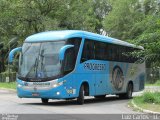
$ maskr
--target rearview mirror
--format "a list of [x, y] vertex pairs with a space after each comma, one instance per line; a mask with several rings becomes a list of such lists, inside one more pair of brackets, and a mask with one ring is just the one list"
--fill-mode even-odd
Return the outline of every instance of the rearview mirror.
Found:
[[59, 55], [59, 60], [62, 61], [64, 60], [64, 56], [67, 49], [74, 47], [74, 45], [67, 45], [63, 46], [60, 50]]
[[17, 52], [21, 52], [22, 51], [22, 47], [17, 47], [19, 48], [16, 48], [10, 51], [9, 56], [9, 63], [12, 63], [14, 58], [15, 53]]

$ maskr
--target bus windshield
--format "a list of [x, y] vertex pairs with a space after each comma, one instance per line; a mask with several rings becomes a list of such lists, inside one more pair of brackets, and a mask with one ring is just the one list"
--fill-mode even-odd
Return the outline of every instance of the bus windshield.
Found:
[[19, 76], [25, 78], [45, 78], [50, 77], [57, 76], [61, 74], [61, 65], [59, 59], [59, 51], [61, 47], [65, 45], [65, 41], [56, 41], [52, 42], [30, 43], [24, 43], [23, 47], [22, 48], [22, 54], [20, 59], [19, 70]]

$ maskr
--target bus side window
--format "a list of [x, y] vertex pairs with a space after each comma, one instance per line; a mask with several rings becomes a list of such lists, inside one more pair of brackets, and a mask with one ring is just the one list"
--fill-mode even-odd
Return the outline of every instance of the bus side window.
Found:
[[108, 53], [107, 48], [108, 50], [107, 46], [108, 47], [106, 43], [102, 42], [100, 42], [96, 41], [95, 44], [95, 59], [98, 60], [106, 60], [107, 58], [107, 51]]
[[66, 44], [69, 44], [74, 45], [75, 56], [77, 57], [79, 49], [81, 43], [81, 39], [83, 38], [71, 38], [69, 39], [68, 39]]
[[70, 72], [74, 69], [76, 59], [75, 54], [74, 48], [70, 48], [66, 51], [65, 55], [64, 64], [64, 70], [63, 70], [65, 74], [69, 73]]
[[86, 38], [84, 45], [81, 59], [81, 63], [86, 61], [89, 60], [94, 59], [94, 42], [91, 40], [87, 40]]

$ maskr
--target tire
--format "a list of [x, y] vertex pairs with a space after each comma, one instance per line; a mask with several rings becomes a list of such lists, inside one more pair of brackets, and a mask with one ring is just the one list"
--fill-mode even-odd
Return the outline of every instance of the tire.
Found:
[[83, 84], [80, 88], [79, 95], [77, 99], [77, 103], [81, 105], [85, 104], [84, 103], [84, 96], [85, 94], [84, 87]]
[[130, 82], [127, 87], [127, 92], [122, 94], [119, 94], [119, 98], [127, 99], [131, 99], [132, 97], [133, 90], [133, 86]]
[[133, 85], [130, 83], [129, 82], [127, 89], [126, 97], [127, 99], [131, 99], [132, 97], [133, 89]]
[[93, 96], [97, 99], [103, 99], [107, 96], [105, 95], [99, 95], [97, 96]]
[[42, 103], [43, 103], [47, 104], [49, 100], [50, 99], [42, 98], [41, 99]]

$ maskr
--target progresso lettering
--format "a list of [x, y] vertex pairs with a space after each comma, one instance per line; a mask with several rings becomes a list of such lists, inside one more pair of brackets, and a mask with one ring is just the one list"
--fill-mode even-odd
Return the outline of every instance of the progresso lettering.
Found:
[[85, 63], [84, 65], [84, 69], [93, 70], [106, 70], [106, 65], [105, 64], [101, 64], [91, 63]]

